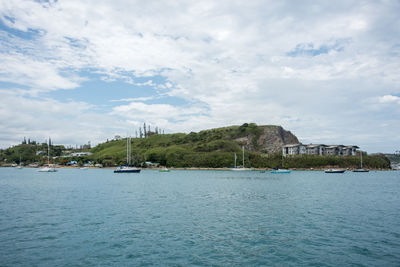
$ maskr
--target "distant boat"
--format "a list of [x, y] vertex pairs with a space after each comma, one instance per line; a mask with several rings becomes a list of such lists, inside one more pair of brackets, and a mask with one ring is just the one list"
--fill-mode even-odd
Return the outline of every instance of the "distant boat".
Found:
[[137, 167], [130, 166], [131, 162], [131, 137], [127, 137], [127, 158], [126, 165], [124, 165], [117, 167], [114, 171], [114, 173], [140, 173], [141, 169], [135, 168]]
[[279, 169], [271, 171], [271, 173], [291, 173], [291, 171], [290, 170], [282, 169]]
[[362, 151], [360, 151], [360, 168], [353, 170], [353, 172], [369, 172], [369, 170], [365, 169], [363, 169], [362, 153]]
[[237, 159], [236, 153], [234, 153], [234, 168], [230, 169], [233, 171], [245, 171], [250, 169], [244, 167], [244, 146], [242, 146], [242, 165], [241, 167], [237, 167], [236, 163]]
[[158, 171], [160, 172], [167, 172], [171, 171], [167, 168], [163, 168]]
[[326, 172], [324, 173], [344, 173], [345, 171], [346, 170], [338, 169], [328, 169], [324, 171]]
[[47, 166], [45, 166], [39, 169], [38, 171], [41, 172], [57, 172], [56, 168], [52, 167], [50, 164], [50, 148], [51, 142], [50, 144], [50, 139], [49, 137], [48, 146], [48, 161]]
[[273, 173], [291, 173], [291, 171], [286, 169], [283, 169], [284, 165], [284, 157], [282, 153], [282, 169], [279, 169], [279, 168], [272, 171], [270, 172]]
[[135, 168], [137, 167], [133, 167], [124, 165], [122, 166], [117, 167], [114, 171], [114, 173], [138, 173], [142, 170], [140, 169]]
[[23, 169], [23, 167], [21, 163], [21, 157], [20, 155], [19, 165], [15, 167], [18, 169]]

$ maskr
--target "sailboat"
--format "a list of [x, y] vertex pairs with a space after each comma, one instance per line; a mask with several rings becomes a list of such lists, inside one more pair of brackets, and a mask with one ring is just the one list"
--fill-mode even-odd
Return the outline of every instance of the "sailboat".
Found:
[[249, 169], [244, 167], [244, 146], [242, 146], [242, 165], [241, 167], [237, 167], [236, 163], [237, 159], [237, 156], [235, 152], [234, 156], [234, 168], [230, 169], [233, 171], [242, 171], [249, 170]]
[[365, 169], [363, 169], [362, 155], [362, 151], [360, 151], [360, 168], [353, 170], [353, 172], [369, 172], [369, 170]]
[[286, 169], [283, 169], [284, 165], [284, 157], [282, 153], [282, 169], [276, 169], [270, 172], [273, 173], [291, 173], [291, 171]]
[[19, 164], [15, 167], [18, 169], [23, 169], [23, 167], [21, 163], [21, 157], [20, 155]]
[[39, 169], [38, 171], [41, 172], [55, 172], [57, 171], [56, 168], [50, 166], [50, 148], [51, 142], [50, 144], [50, 139], [49, 137], [48, 146], [48, 157], [47, 166], [45, 166]]
[[118, 166], [114, 171], [114, 173], [138, 173], [142, 170], [130, 165], [131, 165], [131, 137], [127, 137], [127, 156], [126, 165]]

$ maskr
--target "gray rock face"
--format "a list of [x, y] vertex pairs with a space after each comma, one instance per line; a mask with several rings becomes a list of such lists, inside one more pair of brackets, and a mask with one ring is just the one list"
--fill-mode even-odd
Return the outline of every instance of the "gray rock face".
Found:
[[282, 146], [288, 144], [296, 144], [300, 142], [297, 137], [289, 131], [284, 130], [281, 126], [272, 126], [269, 125], [265, 126], [257, 126], [262, 130], [257, 134], [250, 134], [246, 136], [238, 138], [234, 140], [244, 145], [246, 150], [254, 152], [273, 153], [281, 152]]

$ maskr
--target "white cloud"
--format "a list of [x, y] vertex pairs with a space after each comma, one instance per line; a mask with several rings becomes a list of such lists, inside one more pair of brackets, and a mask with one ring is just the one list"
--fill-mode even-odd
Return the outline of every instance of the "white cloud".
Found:
[[395, 103], [400, 104], [400, 98], [399, 96], [389, 95], [385, 95], [383, 96], [378, 98], [379, 103]]

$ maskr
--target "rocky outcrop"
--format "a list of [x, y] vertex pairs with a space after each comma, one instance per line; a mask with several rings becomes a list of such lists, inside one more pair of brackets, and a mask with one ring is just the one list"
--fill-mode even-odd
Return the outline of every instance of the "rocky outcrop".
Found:
[[245, 149], [253, 152], [274, 153], [281, 152], [283, 145], [290, 144], [295, 144], [300, 142], [297, 137], [289, 131], [287, 131], [280, 126], [274, 126], [268, 125], [266, 126], [258, 126], [258, 132], [249, 134], [246, 136], [235, 139], [236, 141], [245, 146]]

